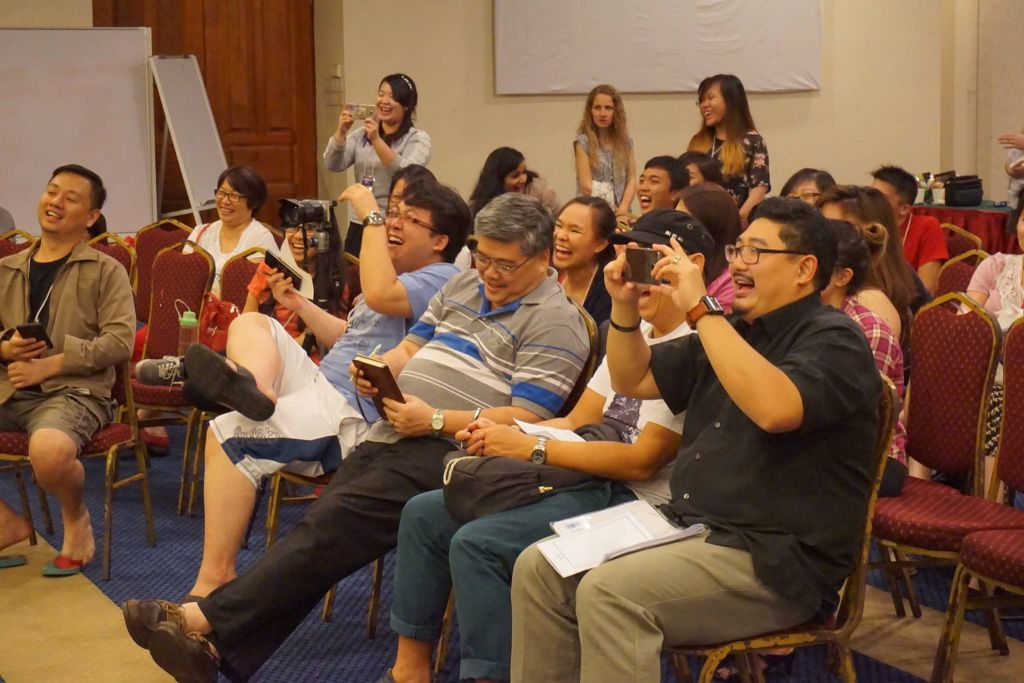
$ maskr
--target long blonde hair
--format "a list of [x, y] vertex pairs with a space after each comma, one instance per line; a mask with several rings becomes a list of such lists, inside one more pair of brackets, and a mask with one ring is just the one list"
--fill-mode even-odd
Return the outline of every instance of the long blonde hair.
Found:
[[594, 124], [591, 111], [594, 101], [598, 95], [607, 95], [612, 99], [614, 110], [613, 118], [608, 134], [616, 178], [625, 176], [627, 171], [630, 149], [625, 110], [620, 94], [614, 86], [607, 84], [601, 84], [594, 87], [587, 96], [582, 119], [577, 129], [577, 133], [587, 136], [589, 162], [592, 169], [598, 166], [598, 156], [600, 145], [598, 130]]
[[[746, 133], [756, 129], [742, 82], [736, 76], [729, 74], [718, 74], [704, 79], [698, 87], [698, 106], [711, 87], [718, 84], [725, 106], [725, 112], [722, 124], [726, 134], [726, 138], [719, 155], [725, 175], [742, 175], [745, 171], [745, 155], [742, 140]], [[688, 144], [688, 150], [711, 154], [715, 138], [715, 129], [702, 120], [701, 127]]]

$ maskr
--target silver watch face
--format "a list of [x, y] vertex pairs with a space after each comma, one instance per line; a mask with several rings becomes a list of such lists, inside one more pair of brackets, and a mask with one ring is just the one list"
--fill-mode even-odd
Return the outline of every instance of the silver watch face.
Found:
[[546, 452], [541, 449], [535, 449], [531, 454], [531, 461], [537, 464], [544, 464], [546, 461]]
[[444, 418], [443, 414], [435, 414], [431, 420], [431, 428], [435, 431], [441, 431], [444, 426]]

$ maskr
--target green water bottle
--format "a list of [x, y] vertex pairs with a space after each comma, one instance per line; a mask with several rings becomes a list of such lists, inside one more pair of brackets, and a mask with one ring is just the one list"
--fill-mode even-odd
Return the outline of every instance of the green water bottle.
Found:
[[179, 329], [178, 356], [184, 356], [189, 346], [199, 342], [199, 333], [198, 320], [194, 311], [188, 310], [183, 313], [179, 319]]

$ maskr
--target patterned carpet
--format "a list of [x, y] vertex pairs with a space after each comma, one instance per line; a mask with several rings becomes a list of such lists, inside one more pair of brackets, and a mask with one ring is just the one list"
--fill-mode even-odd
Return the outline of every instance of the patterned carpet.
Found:
[[[156, 548], [146, 547], [140, 497], [135, 487], [119, 491], [115, 500], [112, 580], [100, 581], [101, 567], [98, 558], [84, 573], [113, 601], [119, 604], [129, 597], [180, 598], [190, 586], [201, 556], [202, 518], [178, 517], [174, 512], [181, 459], [179, 450], [169, 456], [152, 460], [151, 483], [157, 539]], [[395, 637], [388, 628], [392, 563], [388, 557], [377, 637], [368, 640], [365, 632], [370, 576], [368, 567], [340, 583], [331, 624], [319, 620], [319, 610], [311, 614], [254, 679], [258, 681], [376, 681], [394, 656]], [[818, 648], [798, 652], [792, 676], [771, 676], [772, 681], [816, 682], [830, 679], [823, 669], [824, 651]], [[912, 683], [921, 679], [857, 653], [855, 662], [859, 680], [886, 683]], [[915, 580], [924, 604], [942, 610], [952, 572], [920, 571]], [[98, 535], [102, 516], [102, 462], [95, 459], [86, 462], [87, 501]], [[262, 555], [264, 542], [263, 521], [264, 502], [248, 549], [241, 552], [240, 563], [242, 569]], [[9, 503], [18, 504], [13, 476], [0, 477], [0, 496]], [[282, 531], [302, 514], [302, 505], [284, 509]], [[451, 655], [443, 681], [457, 681], [457, 656]], [[1024, 639], [1024, 624], [1010, 621], [1007, 625], [1008, 635]], [[452, 646], [452, 653], [458, 653], [457, 633]], [[664, 681], [674, 680], [666, 670]], [[32, 495], [34, 508], [38, 512], [37, 500]], [[288, 580], [303, 580], [299, 575]], [[882, 583], [873, 577], [876, 586]]]

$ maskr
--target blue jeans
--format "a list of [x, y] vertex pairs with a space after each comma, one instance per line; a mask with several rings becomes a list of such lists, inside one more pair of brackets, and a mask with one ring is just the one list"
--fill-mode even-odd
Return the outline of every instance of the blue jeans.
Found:
[[550, 522], [589, 512], [634, 499], [635, 495], [621, 484], [609, 483], [596, 488], [562, 492], [548, 496], [530, 505], [490, 515], [460, 526], [448, 513], [440, 490], [417, 495], [408, 502], [403, 510], [399, 529], [393, 603], [390, 621], [392, 629], [401, 636], [423, 641], [435, 641], [438, 637], [449, 592], [454, 585], [458, 620], [460, 628], [460, 679], [487, 678], [507, 682], [510, 677], [511, 634], [511, 580], [513, 567], [520, 552], [534, 542], [551, 535]]

